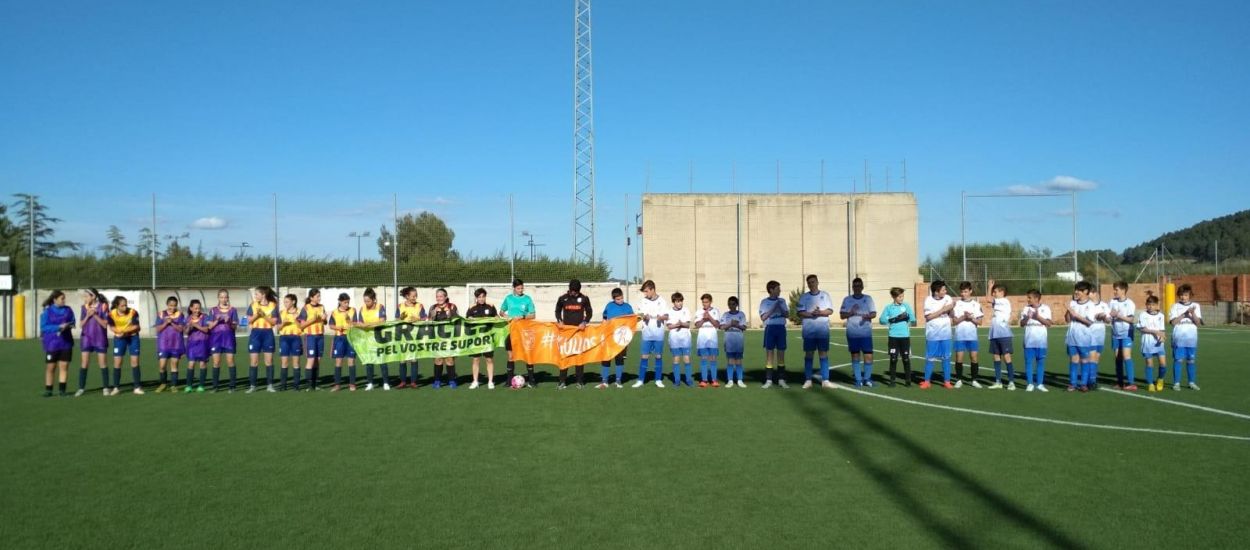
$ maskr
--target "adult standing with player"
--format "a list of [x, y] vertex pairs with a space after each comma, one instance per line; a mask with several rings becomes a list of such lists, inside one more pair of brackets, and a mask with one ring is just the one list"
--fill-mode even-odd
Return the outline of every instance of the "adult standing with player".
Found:
[[[525, 293], [524, 282], [519, 278], [512, 281], [512, 292], [499, 304], [500, 316], [509, 320], [526, 319], [534, 319], [536, 314], [535, 306], [531, 297]], [[505, 349], [508, 355], [506, 366], [506, 376], [505, 381], [509, 382], [515, 375], [515, 361], [511, 341], [511, 335], [505, 341]], [[536, 384], [533, 365], [527, 363], [526, 386], [531, 388]]]
[[[592, 306], [589, 298], [580, 292], [582, 283], [577, 279], [572, 279], [569, 283], [567, 292], [558, 299], [556, 306], [555, 313], [557, 324], [561, 326], [577, 326], [579, 330], [584, 329], [593, 316]], [[584, 365], [580, 364], [575, 366], [578, 388], [584, 388]], [[566, 389], [567, 368], [559, 370], [559, 384], [558, 389]]]

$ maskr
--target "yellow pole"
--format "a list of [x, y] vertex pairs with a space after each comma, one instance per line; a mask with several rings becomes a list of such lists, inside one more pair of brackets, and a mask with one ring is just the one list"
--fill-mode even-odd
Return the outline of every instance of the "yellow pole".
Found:
[[1165, 316], [1169, 315], [1173, 304], [1176, 303], [1176, 287], [1175, 283], [1167, 282], [1164, 288], [1163, 308], [1162, 311]]
[[18, 294], [14, 296], [13, 305], [13, 309], [11, 312], [14, 324], [14, 339], [26, 339], [26, 320], [25, 296]]

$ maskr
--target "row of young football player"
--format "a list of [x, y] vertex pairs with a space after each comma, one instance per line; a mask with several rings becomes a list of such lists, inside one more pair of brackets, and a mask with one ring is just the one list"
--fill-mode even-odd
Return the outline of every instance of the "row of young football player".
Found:
[[[364, 292], [364, 305], [355, 309], [348, 294], [339, 294], [336, 308], [328, 311], [321, 303], [321, 290], [311, 289], [300, 306], [297, 296], [288, 293], [279, 308], [277, 294], [268, 287], [258, 287], [245, 313], [248, 324], [249, 394], [259, 390], [259, 366], [265, 365], [267, 392], [301, 388], [303, 375], [307, 376], [310, 389], [318, 389], [327, 329], [334, 334], [330, 350], [335, 362], [333, 391], [356, 388], [356, 356], [346, 335], [351, 327], [369, 328], [387, 320], [387, 313], [371, 287]], [[59, 369], [60, 395], [66, 395], [67, 370], [72, 358], [75, 327], [81, 333], [81, 359], [76, 396], [85, 394], [90, 361], [94, 355], [100, 370], [103, 395], [112, 396], [120, 393], [122, 363], [129, 361], [133, 394], [143, 394], [140, 360], [140, 316], [121, 295], [109, 300], [95, 289], [81, 290], [83, 305], [78, 316], [65, 304], [65, 294], [60, 290], [50, 293], [40, 317], [41, 338], [46, 358], [45, 396], [51, 396], [54, 377]], [[217, 294], [217, 304], [206, 311], [199, 300], [192, 300], [184, 311], [176, 297], [169, 297], [155, 324], [159, 377], [157, 392], [177, 391], [181, 359], [187, 357], [183, 392], [234, 391], [237, 385], [236, 332], [242, 318], [224, 289]], [[533, 300], [524, 293], [524, 282], [516, 280], [513, 293], [504, 299], [502, 312], [486, 302], [486, 290], [478, 289], [466, 317], [534, 318]], [[456, 305], [449, 300], [445, 288], [435, 291], [435, 304], [428, 310], [418, 301], [415, 287], [402, 289], [403, 301], [396, 306], [398, 320], [443, 320], [461, 316]], [[434, 359], [435, 386], [455, 385], [455, 359]], [[401, 363], [399, 388], [417, 386], [417, 362]], [[493, 371], [493, 361], [490, 356], [473, 358], [473, 373], [476, 381], [480, 359], [486, 359], [488, 371]], [[374, 365], [366, 365], [366, 390], [374, 389]], [[382, 388], [391, 390], [388, 365], [382, 364]], [[280, 357], [281, 380], [275, 380], [274, 353]], [[111, 376], [107, 363], [110, 332], [113, 336]], [[222, 363], [228, 368], [228, 386], [221, 382]], [[349, 370], [347, 385], [342, 384], [344, 366]], [[212, 366], [212, 384], [208, 380], [208, 365]]]
[[[1188, 386], [1197, 391], [1196, 372], [1197, 327], [1202, 324], [1201, 306], [1192, 301], [1192, 287], [1183, 284], [1178, 290], [1178, 301], [1165, 318], [1156, 295], [1148, 296], [1145, 312], [1139, 313], [1134, 302], [1128, 298], [1128, 283], [1114, 283], [1112, 300], [1104, 303], [1088, 281], [1080, 281], [1074, 285], [1073, 295], [1063, 314], [1067, 327], [1065, 344], [1069, 365], [1068, 391], [1088, 391], [1098, 388], [1098, 365], [1105, 350], [1107, 325], [1111, 325], [1111, 345], [1115, 363], [1115, 388], [1126, 391], [1138, 391], [1133, 355], [1134, 336], [1141, 334], [1141, 353], [1146, 363], [1146, 383], [1149, 391], [1162, 391], [1168, 362], [1165, 350], [1167, 324], [1172, 326], [1173, 390], [1181, 389], [1181, 365], [1185, 367]], [[925, 302], [926, 336], [926, 365], [922, 388], [929, 388], [934, 363], [941, 363], [945, 388], [960, 388], [963, 384], [963, 360], [966, 354], [971, 363], [971, 385], [980, 389], [977, 328], [985, 318], [981, 304], [972, 297], [972, 284], [965, 281], [959, 285], [960, 299], [952, 300], [943, 281], [934, 281]], [[1032, 289], [1026, 293], [1027, 301], [1016, 322], [1024, 328], [1024, 346], [1026, 391], [1047, 391], [1044, 381], [1049, 329], [1054, 323], [1053, 313], [1048, 305], [1042, 303], [1040, 290]], [[992, 311], [989, 335], [990, 350], [994, 363], [994, 381], [988, 388], [1015, 390], [1013, 358], [1012, 307], [1005, 285], [995, 284], [985, 305]], [[950, 365], [952, 349], [955, 357], [955, 375], [952, 381]]]

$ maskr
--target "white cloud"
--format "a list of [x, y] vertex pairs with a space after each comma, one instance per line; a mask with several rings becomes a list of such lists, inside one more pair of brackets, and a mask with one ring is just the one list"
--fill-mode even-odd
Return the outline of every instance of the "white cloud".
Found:
[[200, 218], [192, 222], [189, 226], [190, 229], [205, 230], [219, 230], [228, 227], [229, 223], [226, 219], [213, 216]]
[[1006, 192], [1013, 195], [1028, 195], [1054, 193], [1062, 193], [1088, 191], [1095, 190], [1098, 186], [1097, 182], [1064, 175], [1058, 175], [1046, 181], [1031, 185], [1022, 184], [1012, 185], [1006, 188]]

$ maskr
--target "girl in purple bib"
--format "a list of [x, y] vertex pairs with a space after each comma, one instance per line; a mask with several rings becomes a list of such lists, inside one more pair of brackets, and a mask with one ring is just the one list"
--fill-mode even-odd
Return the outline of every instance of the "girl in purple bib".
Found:
[[107, 333], [109, 310], [108, 299], [93, 287], [79, 291], [83, 304], [80, 310], [79, 323], [81, 330], [81, 366], [78, 376], [78, 389], [74, 397], [82, 396], [85, 392], [86, 381], [90, 364], [91, 355], [95, 353], [102, 378], [102, 388], [109, 388], [109, 374], [107, 365], [108, 337]]

